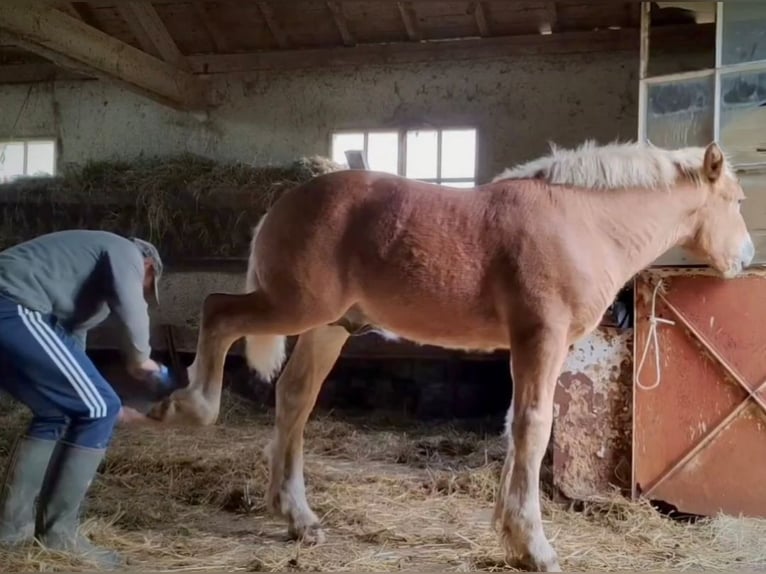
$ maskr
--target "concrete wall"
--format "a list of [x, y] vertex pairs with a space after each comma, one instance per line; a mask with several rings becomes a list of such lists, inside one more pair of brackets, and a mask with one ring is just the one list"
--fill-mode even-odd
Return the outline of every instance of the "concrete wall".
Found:
[[259, 164], [290, 161], [301, 155], [329, 153], [329, 133], [338, 128], [428, 125], [476, 125], [479, 130], [479, 181], [485, 181], [511, 163], [545, 152], [548, 140], [571, 145], [586, 139], [635, 138], [637, 131], [637, 54], [550, 56], [447, 64], [335, 69], [327, 71], [254, 74], [243, 79], [216, 80], [215, 85], [225, 103], [207, 117], [177, 112], [102, 82], [66, 82], [28, 86], [0, 86], [0, 137], [58, 136], [61, 162], [174, 153], [189, 151], [216, 158], [235, 159]]

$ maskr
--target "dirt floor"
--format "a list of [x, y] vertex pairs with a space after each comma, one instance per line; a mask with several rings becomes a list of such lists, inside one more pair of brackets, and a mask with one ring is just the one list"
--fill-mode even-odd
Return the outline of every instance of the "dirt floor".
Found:
[[[307, 431], [307, 478], [309, 498], [326, 527], [327, 543], [311, 548], [286, 539], [286, 525], [265, 513], [266, 464], [262, 452], [271, 434], [271, 414], [245, 401], [227, 396], [221, 422], [213, 428], [190, 431], [119, 430], [89, 499], [85, 527], [97, 542], [119, 549], [129, 557], [131, 571], [193, 572], [206, 571], [390, 571], [399, 570], [496, 571], [509, 569], [489, 524], [494, 490], [503, 455], [503, 441], [495, 434], [443, 425], [399, 424], [384, 416], [319, 415], [313, 418]], [[721, 517], [689, 523], [667, 519], [648, 506], [617, 498], [575, 510], [545, 501], [545, 529], [559, 553], [564, 570], [582, 571], [605, 570], [766, 569], [766, 521]], [[84, 570], [88, 567], [30, 546], [11, 551], [0, 551], [3, 572]], [[4, 465], [13, 437], [22, 429], [28, 414], [5, 399], [0, 400], [0, 460]]]

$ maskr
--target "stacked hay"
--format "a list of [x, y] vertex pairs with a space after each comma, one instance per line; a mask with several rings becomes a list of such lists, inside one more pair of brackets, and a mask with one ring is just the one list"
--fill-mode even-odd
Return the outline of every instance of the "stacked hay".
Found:
[[306, 157], [284, 166], [253, 167], [242, 163], [221, 163], [201, 157], [186, 154], [164, 158], [139, 159], [133, 162], [94, 162], [68, 170], [54, 178], [30, 178], [0, 185], [0, 209], [3, 215], [0, 230], [0, 249], [51, 231], [72, 228], [102, 229], [146, 238], [156, 243], [164, 256], [171, 260], [246, 257], [252, 228], [261, 216], [284, 191], [322, 174], [341, 169], [339, 165], [324, 157]]

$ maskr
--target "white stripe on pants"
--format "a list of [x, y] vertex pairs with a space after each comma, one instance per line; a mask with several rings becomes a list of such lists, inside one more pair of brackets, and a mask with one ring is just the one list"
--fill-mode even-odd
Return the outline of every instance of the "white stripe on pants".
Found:
[[30, 333], [41, 346], [44, 351], [69, 382], [76, 393], [88, 410], [90, 418], [104, 418], [107, 413], [107, 408], [103, 398], [91, 380], [84, 372], [78, 362], [71, 354], [69, 350], [52, 329], [42, 318], [39, 313], [30, 311], [21, 306], [18, 306], [19, 315]]

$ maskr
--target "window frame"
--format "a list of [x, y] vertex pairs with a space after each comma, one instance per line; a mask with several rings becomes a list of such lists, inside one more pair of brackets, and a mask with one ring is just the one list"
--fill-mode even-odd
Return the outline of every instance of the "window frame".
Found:
[[[722, 77], [731, 74], [751, 72], [761, 72], [766, 73], [766, 58], [750, 62], [722, 65], [723, 45], [723, 24], [724, 2], [716, 1], [715, 64], [714, 68], [704, 68], [699, 70], [654, 76], [646, 76], [646, 70], [651, 51], [648, 40], [650, 28], [650, 15], [648, 11], [642, 12], [641, 27], [642, 42], [640, 58], [639, 87], [638, 138], [641, 142], [647, 142], [648, 96], [648, 90], [651, 85], [675, 81], [708, 77], [712, 76], [714, 80], [713, 105], [713, 141], [720, 141], [721, 132], [722, 92]], [[763, 160], [758, 162], [735, 162], [735, 169], [744, 171], [749, 170], [761, 170], [766, 168], [766, 153]]]
[[[367, 156], [369, 133], [398, 133], [398, 147], [397, 176], [406, 177], [407, 138], [408, 132], [429, 131], [437, 131], [437, 176], [433, 178], [408, 178], [418, 181], [448, 186], [452, 183], [472, 183], [475, 187], [477, 183], [477, 171], [479, 156], [479, 130], [477, 126], [458, 124], [444, 126], [415, 126], [392, 128], [377, 127], [373, 128], [353, 128], [333, 129], [329, 136], [329, 155], [333, 157], [333, 139], [336, 134], [357, 134], [362, 133], [364, 137], [363, 153]], [[445, 178], [441, 177], [442, 167], [442, 135], [444, 131], [459, 131], [461, 130], [471, 130], [475, 133], [474, 156], [474, 172], [472, 177]]]
[[[57, 175], [58, 155], [57, 137], [35, 136], [37, 137], [5, 138], [0, 138], [0, 146], [12, 144], [23, 144], [23, 167], [24, 173], [16, 177], [18, 178], [37, 177], [28, 173], [28, 161], [29, 155], [28, 148], [30, 143], [51, 143], [53, 147], [53, 152], [52, 173], [47, 177], [54, 177]], [[9, 183], [15, 180], [3, 181], [0, 180], [0, 184], [5, 183]]]

